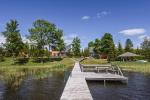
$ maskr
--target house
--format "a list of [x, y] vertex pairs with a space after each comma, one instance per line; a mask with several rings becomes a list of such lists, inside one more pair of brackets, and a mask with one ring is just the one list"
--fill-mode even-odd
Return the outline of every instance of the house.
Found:
[[67, 56], [65, 55], [69, 52], [72, 52], [72, 44], [70, 44], [66, 46], [64, 51], [60, 51], [52, 50], [51, 48], [50, 53], [50, 55], [53, 57], [57, 57], [62, 56], [60, 57], [65, 56]]
[[94, 48], [93, 47], [89, 47], [89, 56], [94, 57], [95, 55]]
[[59, 57], [62, 56], [60, 57], [65, 56], [65, 53], [61, 51], [50, 51], [50, 55], [53, 57]]
[[68, 52], [72, 52], [72, 44], [70, 44], [65, 47], [65, 52], [67, 53]]

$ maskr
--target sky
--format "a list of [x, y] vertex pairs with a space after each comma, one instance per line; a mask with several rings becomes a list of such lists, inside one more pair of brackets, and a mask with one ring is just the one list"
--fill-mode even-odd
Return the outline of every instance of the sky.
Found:
[[[29, 34], [28, 29], [32, 27], [32, 24], [35, 20], [40, 19], [44, 19], [52, 23], [56, 24], [57, 27], [63, 30], [64, 34], [64, 39], [67, 44], [71, 43], [72, 39], [77, 36], [81, 39], [81, 42], [82, 48], [87, 47], [89, 41], [93, 41], [97, 38], [101, 38], [104, 34], [105, 33], [111, 33], [113, 36], [114, 41], [116, 45], [120, 41], [124, 47], [126, 39], [129, 38], [133, 41], [134, 47], [140, 46], [140, 44], [143, 40], [144, 37], [150, 37], [150, 0], [0, 0], [0, 33], [1, 32], [5, 31], [5, 26], [7, 22], [11, 19], [16, 19], [19, 23], [19, 27], [23, 40], [25, 36]], [[4, 42], [5, 40], [1, 33], [0, 34], [0, 43]]]

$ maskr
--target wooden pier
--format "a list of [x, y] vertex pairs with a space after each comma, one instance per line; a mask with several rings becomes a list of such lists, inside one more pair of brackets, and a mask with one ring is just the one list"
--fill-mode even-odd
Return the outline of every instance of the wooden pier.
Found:
[[[61, 97], [60, 100], [93, 100], [92, 96], [88, 87], [86, 80], [100, 80], [104, 81], [104, 85], [107, 80], [120, 81], [126, 81], [127, 83], [128, 78], [123, 76], [123, 74], [118, 66], [114, 67], [115, 66], [105, 65], [82, 65], [78, 63], [80, 62], [76, 62], [72, 71], [69, 77], [63, 92]], [[105, 70], [107, 72], [103, 73], [100, 73], [101, 70]]]

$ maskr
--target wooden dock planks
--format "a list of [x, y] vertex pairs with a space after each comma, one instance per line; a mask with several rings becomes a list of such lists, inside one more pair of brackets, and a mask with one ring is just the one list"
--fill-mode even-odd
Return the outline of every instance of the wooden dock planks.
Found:
[[93, 100], [92, 96], [91, 95], [90, 91], [87, 85], [84, 75], [81, 71], [80, 68], [78, 61], [76, 64], [75, 62], [75, 65], [72, 71], [72, 73], [69, 78], [66, 85], [62, 95], [60, 99], [61, 100]]
[[71, 74], [70, 75], [65, 87], [62, 95], [60, 99], [61, 100], [93, 100], [92, 96], [88, 87], [86, 80], [104, 80], [105, 83], [105, 80], [113, 80], [124, 81], [128, 80], [128, 78], [117, 74], [105, 73], [101, 73], [87, 72], [83, 72], [81, 71], [79, 62], [76, 62]]

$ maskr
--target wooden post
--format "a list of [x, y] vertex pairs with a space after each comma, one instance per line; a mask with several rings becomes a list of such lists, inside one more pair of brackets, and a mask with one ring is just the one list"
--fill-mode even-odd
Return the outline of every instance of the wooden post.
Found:
[[104, 78], [104, 87], [106, 87], [106, 80]]

